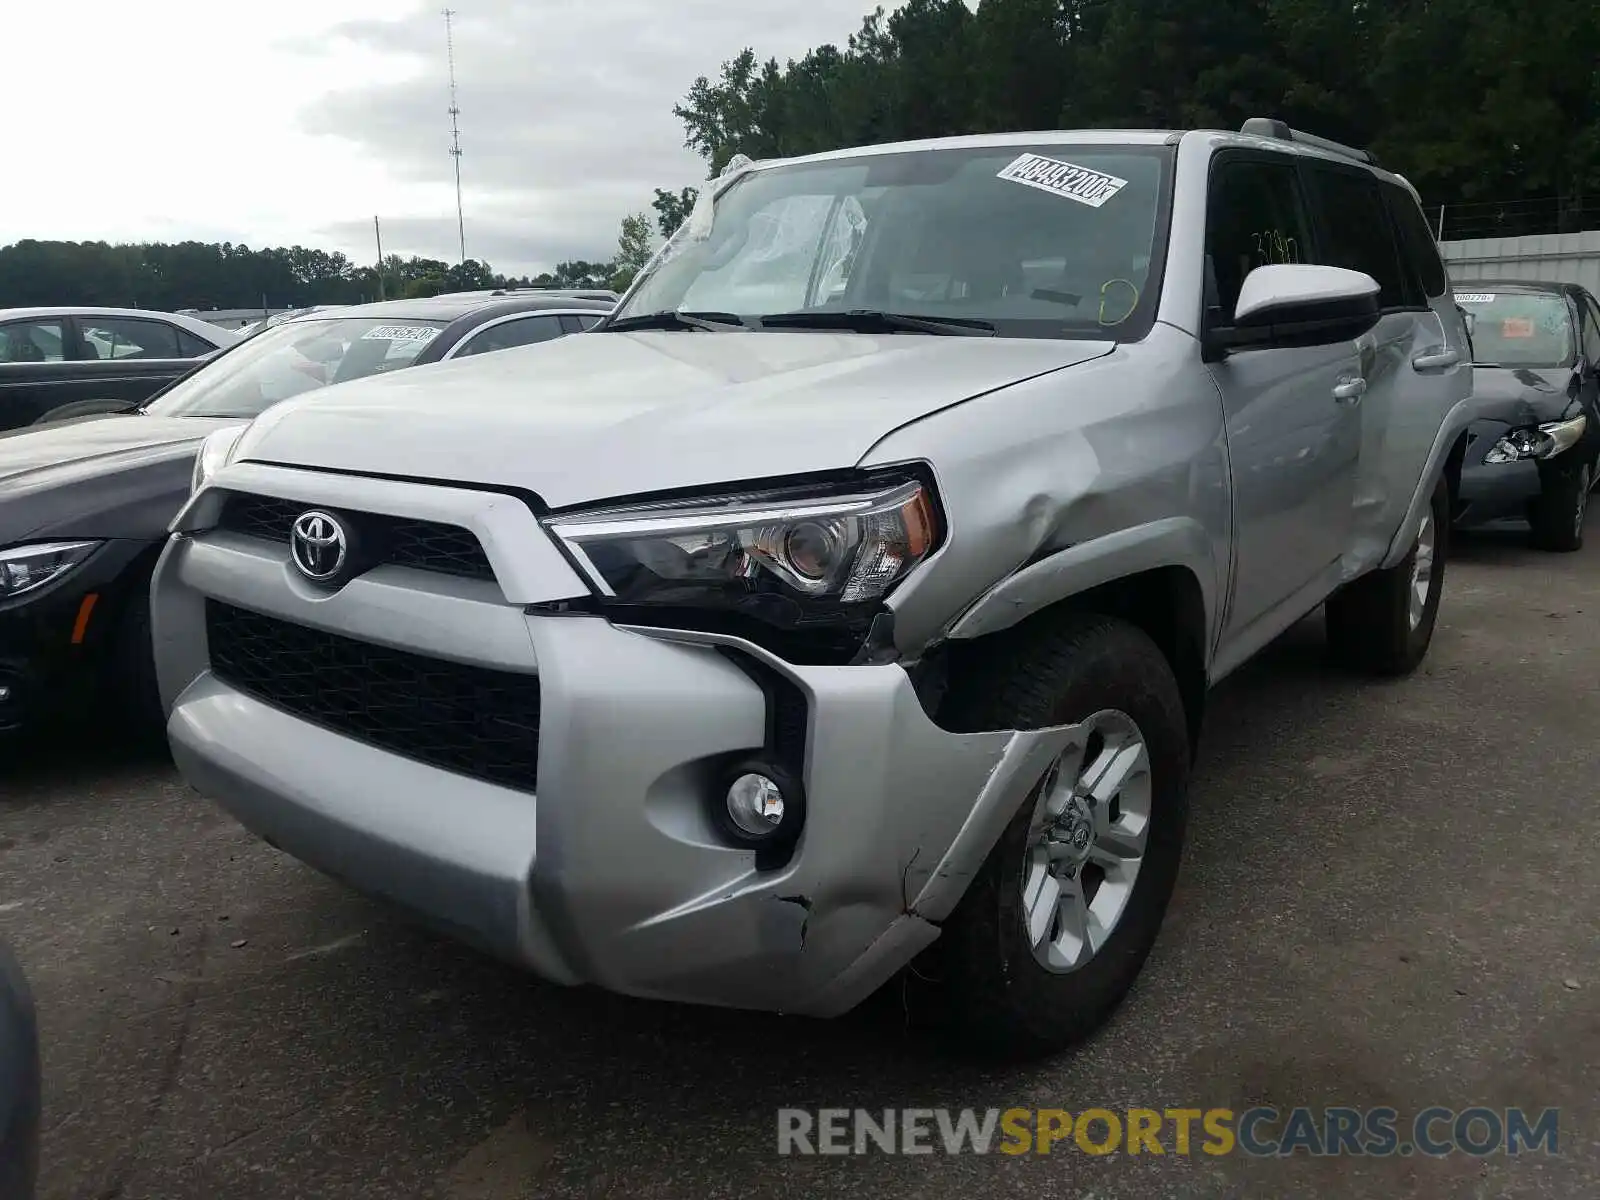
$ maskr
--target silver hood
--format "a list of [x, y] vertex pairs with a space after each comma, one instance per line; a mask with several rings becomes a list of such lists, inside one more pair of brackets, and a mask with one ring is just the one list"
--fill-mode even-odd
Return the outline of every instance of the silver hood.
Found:
[[288, 400], [255, 420], [234, 459], [529, 490], [556, 508], [619, 496], [852, 467], [882, 438], [908, 423], [961, 401], [1110, 353], [1112, 342], [803, 332], [737, 333], [645, 332], [580, 334], [536, 346], [412, 369], [319, 391], [306, 401]]

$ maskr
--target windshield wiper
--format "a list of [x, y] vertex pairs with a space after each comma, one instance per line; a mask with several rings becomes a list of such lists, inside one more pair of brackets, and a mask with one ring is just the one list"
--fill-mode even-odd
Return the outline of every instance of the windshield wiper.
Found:
[[834, 329], [865, 333], [882, 332], [916, 332], [938, 335], [973, 336], [993, 336], [997, 328], [990, 322], [974, 318], [920, 316], [866, 309], [802, 311], [765, 315], [757, 319], [764, 328]]
[[663, 310], [656, 312], [625, 317], [605, 322], [598, 331], [669, 330], [696, 330], [716, 332], [738, 331], [749, 328], [737, 315], [729, 313], [707, 312], [701, 313], [672, 310]]

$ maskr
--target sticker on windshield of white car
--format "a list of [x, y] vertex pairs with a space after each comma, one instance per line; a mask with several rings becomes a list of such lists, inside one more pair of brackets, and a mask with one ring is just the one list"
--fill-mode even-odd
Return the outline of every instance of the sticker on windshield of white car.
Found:
[[1128, 184], [1125, 180], [1067, 162], [1031, 153], [1024, 153], [998, 173], [998, 178], [1031, 187], [1096, 208], [1100, 207]]
[[387, 325], [375, 327], [362, 335], [363, 340], [407, 341], [426, 342], [434, 338], [439, 332], [437, 327], [425, 326]]
[[1456, 303], [1467, 304], [1486, 304], [1493, 303], [1496, 298], [1495, 294], [1489, 293], [1457, 293], [1455, 297]]

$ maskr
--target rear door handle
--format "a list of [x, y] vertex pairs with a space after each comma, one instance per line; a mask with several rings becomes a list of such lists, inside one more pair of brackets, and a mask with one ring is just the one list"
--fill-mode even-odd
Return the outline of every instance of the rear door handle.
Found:
[[1418, 353], [1412, 360], [1413, 369], [1420, 371], [1442, 370], [1457, 365], [1460, 361], [1460, 353], [1451, 347], [1437, 350]]
[[1364, 377], [1348, 377], [1340, 380], [1332, 389], [1335, 400], [1341, 404], [1353, 404], [1358, 403], [1369, 387], [1367, 381]]

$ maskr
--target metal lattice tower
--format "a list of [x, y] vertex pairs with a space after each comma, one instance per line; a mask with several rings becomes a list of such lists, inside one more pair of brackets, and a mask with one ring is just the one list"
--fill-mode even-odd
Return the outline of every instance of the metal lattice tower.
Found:
[[460, 263], [466, 261], [461, 181], [461, 159], [462, 151], [460, 147], [456, 80], [453, 44], [453, 18], [456, 14], [455, 10], [447, 8], [441, 11], [445, 19], [449, 76], [450, 104], [448, 111], [451, 118], [452, 145], [449, 152], [454, 160]]

